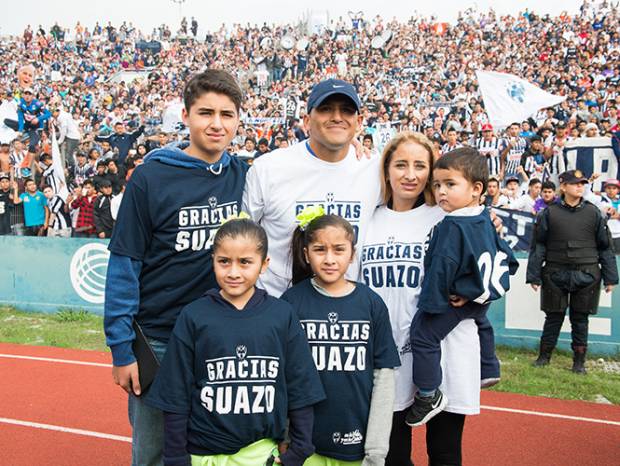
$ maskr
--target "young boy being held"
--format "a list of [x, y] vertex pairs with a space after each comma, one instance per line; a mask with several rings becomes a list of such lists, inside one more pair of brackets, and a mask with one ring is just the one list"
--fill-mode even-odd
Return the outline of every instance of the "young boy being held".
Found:
[[[482, 367], [482, 378], [486, 379], [485, 370], [493, 371], [492, 377], [497, 381], [499, 377], [499, 366], [494, 355], [494, 339], [491, 325], [486, 317], [490, 302], [503, 296], [509, 288], [509, 275], [516, 272], [518, 264], [508, 244], [498, 237], [488, 212], [480, 203], [481, 194], [485, 192], [489, 176], [485, 159], [473, 148], [460, 148], [441, 157], [435, 165], [433, 173], [433, 189], [437, 203], [447, 214], [443, 221], [438, 224], [430, 240], [425, 260], [425, 276], [419, 300], [418, 309], [411, 326], [411, 339], [413, 359], [413, 381], [418, 390], [413, 404], [406, 418], [406, 423], [411, 426], [423, 425], [442, 410], [447, 405], [447, 399], [439, 389], [442, 381], [441, 362], [441, 342], [463, 319], [476, 319], [480, 338]], [[496, 365], [494, 369], [485, 369], [486, 365]]]
[[224, 219], [239, 212], [248, 165], [227, 154], [226, 149], [236, 133], [243, 94], [233, 76], [222, 70], [211, 69], [193, 76], [184, 89], [183, 120], [190, 132], [190, 141], [174, 147], [167, 146], [150, 153], [143, 164], [135, 169], [125, 191], [109, 247], [111, 253], [108, 269], [104, 321], [106, 336], [113, 358], [113, 378], [129, 395], [129, 410], [133, 433], [133, 464], [161, 464], [163, 437], [163, 416], [161, 410], [146, 406], [140, 398], [139, 371], [131, 345], [136, 336], [132, 329], [132, 319], [137, 321], [158, 357], [162, 358], [178, 315], [182, 308], [216, 286], [213, 270], [212, 247], [215, 234]]
[[600, 210], [593, 204], [583, 199], [587, 179], [580, 170], [569, 170], [560, 175], [561, 202], [552, 204], [537, 214], [527, 268], [526, 282], [536, 291], [541, 287], [541, 308], [546, 314], [540, 345], [539, 358], [534, 362], [534, 366], [545, 366], [549, 364], [552, 352], [556, 345], [568, 306], [571, 326], [573, 357], [572, 372], [586, 374], [585, 363], [588, 334], [588, 316], [597, 312], [602, 281], [608, 294], [618, 282], [618, 272], [611, 239], [606, 220]]

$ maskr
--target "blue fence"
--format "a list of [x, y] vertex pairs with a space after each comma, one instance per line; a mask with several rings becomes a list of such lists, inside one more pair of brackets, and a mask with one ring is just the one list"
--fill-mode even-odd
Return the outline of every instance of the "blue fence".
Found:
[[[55, 312], [59, 309], [84, 309], [101, 315], [103, 310], [105, 279], [108, 255], [106, 241], [90, 239], [80, 239], [5, 237], [0, 236], [0, 250], [4, 259], [0, 272], [0, 304], [10, 305], [22, 310], [45, 312]], [[521, 266], [517, 275], [511, 282], [511, 289], [506, 299], [492, 304], [489, 316], [495, 328], [496, 341], [501, 344], [520, 347], [537, 347], [545, 315], [539, 309], [539, 296], [525, 283], [526, 255], [518, 253]], [[590, 350], [594, 353], [620, 355], [620, 287], [616, 287], [610, 295], [602, 292], [599, 313], [590, 317]], [[570, 325], [567, 318], [560, 337], [560, 347], [570, 349]]]

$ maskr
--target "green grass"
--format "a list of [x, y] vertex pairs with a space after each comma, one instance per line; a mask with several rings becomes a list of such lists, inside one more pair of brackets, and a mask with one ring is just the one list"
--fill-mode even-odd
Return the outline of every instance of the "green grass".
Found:
[[[571, 372], [572, 358], [570, 353], [559, 351], [554, 352], [550, 365], [544, 368], [535, 368], [531, 364], [536, 357], [535, 351], [499, 346], [497, 350], [498, 356], [502, 362], [502, 382], [492, 390], [538, 396], [589, 401], [595, 401], [598, 396], [602, 396], [614, 404], [620, 404], [620, 373], [605, 373], [599, 366], [588, 363], [588, 376], [580, 376]], [[20, 312], [10, 307], [0, 307], [0, 341], [13, 343], [106, 351], [102, 318], [82, 310], [76, 311], [65, 309], [53, 314], [31, 313]]]
[[575, 374], [570, 371], [572, 364], [572, 353], [561, 351], [554, 351], [550, 365], [542, 368], [531, 366], [537, 355], [533, 350], [518, 349], [505, 347], [497, 347], [497, 353], [502, 363], [502, 381], [492, 390], [539, 396], [544, 396], [556, 398], [594, 401], [601, 396], [615, 404], [620, 404], [620, 373], [605, 373], [599, 364], [594, 364], [597, 358], [587, 362], [588, 373], [586, 376]]
[[103, 333], [103, 319], [84, 310], [77, 311], [62, 309], [54, 314], [19, 312], [12, 308], [1, 306], [0, 311], [0, 341], [4, 342], [13, 343], [104, 351], [107, 350]]

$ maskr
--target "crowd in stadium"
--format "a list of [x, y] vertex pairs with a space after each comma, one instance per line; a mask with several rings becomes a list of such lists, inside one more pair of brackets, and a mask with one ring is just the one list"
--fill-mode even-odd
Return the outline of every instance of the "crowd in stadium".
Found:
[[[191, 75], [206, 68], [223, 68], [234, 74], [246, 93], [241, 112], [241, 126], [228, 152], [250, 161], [268, 152], [297, 143], [308, 137], [302, 123], [307, 98], [314, 84], [331, 76], [353, 82], [362, 100], [363, 127], [359, 137], [360, 151], [378, 153], [399, 130], [423, 131], [435, 144], [439, 154], [464, 144], [473, 145], [482, 153], [499, 152], [503, 160], [519, 160], [511, 171], [505, 162], [496, 169], [496, 191], [487, 193], [487, 204], [506, 205], [532, 213], [544, 206], [538, 195], [546, 190], [552, 198], [557, 192], [554, 176], [563, 171], [562, 148], [570, 139], [604, 136], [619, 138], [618, 109], [620, 74], [619, 12], [609, 2], [593, 3], [586, 0], [576, 14], [541, 15], [529, 10], [503, 16], [490, 11], [467, 10], [452, 24], [438, 22], [434, 17], [368, 18], [358, 14], [336, 19], [313, 31], [310, 24], [268, 25], [226, 25], [199, 38], [198, 19], [184, 20], [176, 33], [165, 24], [150, 33], [138, 30], [129, 22], [121, 24], [27, 26], [21, 36], [0, 38], [0, 93], [4, 103], [15, 102], [17, 119], [2, 117], [4, 127], [0, 155], [0, 234], [109, 237], [125, 183], [149, 151], [187, 136], [180, 124], [164, 120], [180, 108], [183, 85]], [[474, 72], [479, 69], [507, 72], [526, 79], [549, 92], [567, 97], [563, 103], [498, 132], [488, 121]], [[610, 178], [596, 200], [612, 219], [619, 223], [619, 182]], [[52, 128], [60, 147], [69, 197], [57, 196], [60, 189], [52, 160]]]

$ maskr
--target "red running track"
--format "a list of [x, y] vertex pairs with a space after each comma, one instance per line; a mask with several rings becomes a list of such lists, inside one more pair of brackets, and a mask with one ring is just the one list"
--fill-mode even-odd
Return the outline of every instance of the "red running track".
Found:
[[[54, 348], [0, 344], [0, 465], [23, 466], [37, 465], [88, 466], [126, 465], [130, 463], [130, 432], [126, 409], [126, 395], [111, 381], [110, 354]], [[526, 465], [600, 466], [620, 464], [620, 406], [561, 400], [484, 391], [482, 398], [483, 409], [481, 415], [467, 417], [464, 438], [464, 465]], [[419, 466], [427, 463], [424, 453], [424, 428], [418, 428], [413, 435], [415, 464]], [[74, 363], [16, 358], [16, 356], [68, 360]], [[89, 362], [103, 366], [81, 365], [74, 362]], [[58, 428], [75, 429], [68, 431], [49, 430]]]

